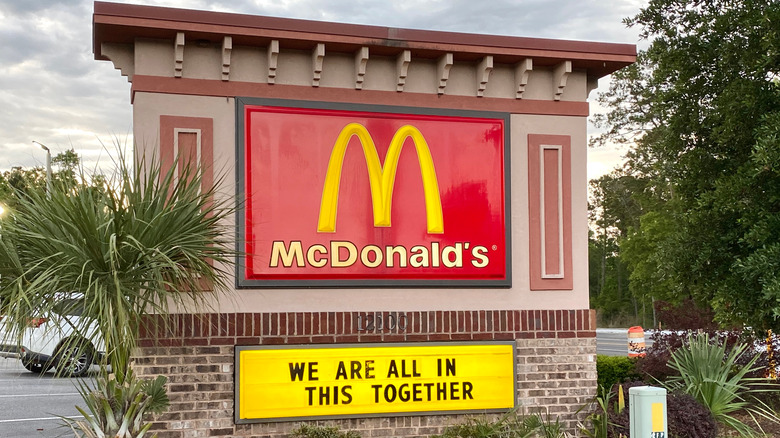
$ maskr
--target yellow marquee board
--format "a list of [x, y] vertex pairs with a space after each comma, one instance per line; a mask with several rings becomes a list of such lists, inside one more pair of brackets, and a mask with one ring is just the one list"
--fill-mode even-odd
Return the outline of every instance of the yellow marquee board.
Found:
[[516, 371], [514, 342], [492, 342], [488, 343], [426, 343], [311, 346], [236, 346], [236, 423], [328, 418], [441, 413], [497, 411], [511, 409], [515, 406]]

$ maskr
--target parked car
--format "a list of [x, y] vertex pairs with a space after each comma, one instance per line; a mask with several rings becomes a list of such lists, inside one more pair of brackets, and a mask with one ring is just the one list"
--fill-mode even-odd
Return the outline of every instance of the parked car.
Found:
[[31, 317], [21, 336], [15, 333], [0, 319], [0, 357], [18, 357], [25, 368], [31, 372], [41, 374], [55, 366], [60, 376], [79, 377], [87, 373], [93, 363], [106, 353], [102, 340], [95, 345], [75, 332], [76, 327], [85, 329], [88, 338], [92, 338], [97, 329], [94, 323], [83, 321], [81, 316], [84, 306], [83, 297], [68, 297], [58, 301], [54, 308], [56, 318]]

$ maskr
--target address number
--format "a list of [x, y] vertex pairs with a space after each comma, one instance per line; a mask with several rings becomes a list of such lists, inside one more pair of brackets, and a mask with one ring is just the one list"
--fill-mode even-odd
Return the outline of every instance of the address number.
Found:
[[378, 312], [377, 313], [359, 314], [357, 318], [357, 331], [366, 332], [380, 332], [387, 331], [406, 332], [408, 321], [406, 314], [393, 312], [385, 314]]

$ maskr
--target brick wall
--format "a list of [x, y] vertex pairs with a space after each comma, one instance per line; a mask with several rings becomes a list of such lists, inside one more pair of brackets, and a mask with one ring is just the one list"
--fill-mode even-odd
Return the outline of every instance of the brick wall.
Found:
[[[576, 411], [595, 395], [596, 375], [595, 313], [589, 310], [502, 310], [496, 311], [364, 312], [189, 314], [152, 318], [145, 324], [134, 363], [139, 376], [166, 375], [169, 379], [168, 389], [172, 407], [157, 419], [154, 428], [160, 438], [237, 436], [284, 437], [300, 422], [261, 423], [234, 426], [233, 397], [234, 345], [269, 345], [292, 344], [517, 340], [518, 387], [517, 394], [520, 410], [541, 410], [560, 417], [573, 433], [577, 419]], [[432, 415], [377, 418], [364, 418], [321, 421], [317, 423], [356, 430], [366, 437], [422, 437], [441, 432], [444, 426], [462, 421], [463, 415]], [[369, 319], [387, 321], [396, 317], [394, 329], [367, 330]], [[398, 327], [398, 319], [405, 321], [405, 331]]]

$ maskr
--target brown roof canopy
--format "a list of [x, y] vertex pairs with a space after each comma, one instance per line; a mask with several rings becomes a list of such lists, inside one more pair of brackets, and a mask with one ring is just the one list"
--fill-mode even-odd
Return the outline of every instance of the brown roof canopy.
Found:
[[231, 36], [235, 45], [264, 46], [277, 39], [283, 48], [308, 50], [323, 42], [330, 52], [353, 52], [361, 46], [368, 46], [372, 54], [394, 56], [404, 50], [411, 50], [414, 57], [436, 58], [445, 53], [453, 53], [454, 60], [473, 61], [487, 55], [494, 55], [495, 62], [513, 64], [532, 57], [535, 65], [555, 65], [566, 60], [572, 61], [573, 68], [587, 69], [590, 77], [602, 77], [634, 62], [636, 58], [636, 45], [489, 35], [406, 29], [215, 12], [101, 2], [95, 2], [93, 21], [93, 49], [96, 60], [108, 60], [101, 52], [101, 43], [132, 43], [135, 38], [150, 38], [175, 39], [177, 32], [185, 32], [189, 41], [218, 42], [225, 36]]

